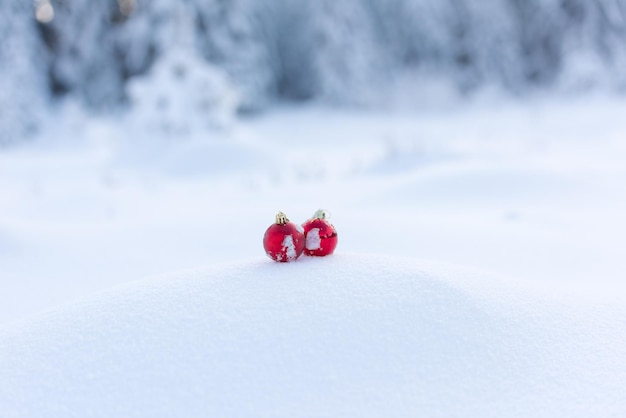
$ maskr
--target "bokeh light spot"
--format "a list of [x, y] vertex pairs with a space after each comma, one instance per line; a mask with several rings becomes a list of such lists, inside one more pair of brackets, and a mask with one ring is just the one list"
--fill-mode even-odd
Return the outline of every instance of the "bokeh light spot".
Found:
[[54, 13], [55, 15], [54, 9], [50, 1], [46, 0], [39, 0], [41, 1], [36, 1], [35, 6], [35, 17], [37, 21], [41, 23], [46, 24], [50, 22], [54, 19]]

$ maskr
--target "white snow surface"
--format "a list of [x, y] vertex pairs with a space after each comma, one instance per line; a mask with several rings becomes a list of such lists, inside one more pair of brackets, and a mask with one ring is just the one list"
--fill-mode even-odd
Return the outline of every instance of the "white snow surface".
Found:
[[297, 253], [295, 247], [294, 240], [292, 235], [286, 235], [284, 239], [283, 240], [282, 245], [288, 260], [291, 261], [295, 261], [297, 257]]
[[574, 289], [583, 294], [626, 304], [624, 240], [626, 233], [626, 103], [623, 98], [585, 97], [570, 100], [538, 99], [520, 102], [486, 99], [482, 102], [452, 104], [441, 109], [417, 108], [357, 110], [319, 107], [285, 108], [252, 118], [235, 120], [222, 130], [197, 130], [181, 136], [145, 131], [140, 120], [123, 117], [97, 118], [69, 105], [54, 109], [40, 137], [0, 152], [0, 326], [125, 282], [214, 262], [244, 260], [263, 254], [262, 235], [280, 209], [299, 225], [321, 206], [332, 211], [339, 238], [339, 251], [398, 255], [482, 268], [528, 285], [553, 288], [555, 295]]
[[321, 239], [319, 233], [320, 229], [318, 228], [313, 228], [307, 233], [306, 237], [305, 246], [306, 244], [306, 249], [311, 250], [316, 250], [320, 248], [321, 243]]
[[0, 407], [3, 417], [155, 417], [178, 416], [335, 417], [426, 416], [535, 417], [620, 416], [626, 409], [622, 382], [626, 381], [626, 326], [612, 310], [569, 303], [567, 298], [520, 288], [519, 283], [475, 271], [407, 258], [349, 254], [337, 254], [324, 258], [307, 258], [287, 264], [258, 259], [212, 266], [167, 277], [148, 279], [115, 289], [0, 332]]

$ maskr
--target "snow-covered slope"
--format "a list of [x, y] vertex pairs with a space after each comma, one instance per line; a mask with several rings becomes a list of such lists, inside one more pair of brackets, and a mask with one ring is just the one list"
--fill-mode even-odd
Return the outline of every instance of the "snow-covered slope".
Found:
[[551, 303], [551, 297], [517, 289], [503, 279], [415, 260], [377, 256], [339, 254], [325, 259], [303, 259], [287, 265], [261, 260], [211, 267], [177, 276], [138, 282], [54, 312], [0, 333], [0, 408], [3, 417], [47, 417], [270, 416], [275, 417], [326, 416], [508, 416], [616, 416], [626, 411], [622, 388], [626, 377], [625, 326], [615, 316], [586, 306]]
[[582, 285], [594, 292], [625, 296], [623, 238], [626, 234], [626, 143], [626, 102], [587, 98], [579, 101], [520, 104], [506, 103], [454, 108], [445, 112], [351, 112], [325, 108], [287, 109], [242, 123], [234, 122], [232, 129], [208, 135], [196, 131], [188, 138], [155, 136], [128, 119], [95, 120], [67, 111], [40, 139], [26, 146], [0, 152], [0, 325], [138, 278], [191, 268], [208, 263], [248, 259], [262, 254], [261, 237], [279, 209], [300, 223], [320, 207], [330, 210], [341, 238], [341, 250], [423, 258], [476, 267], [531, 283], [550, 283], [565, 290]]

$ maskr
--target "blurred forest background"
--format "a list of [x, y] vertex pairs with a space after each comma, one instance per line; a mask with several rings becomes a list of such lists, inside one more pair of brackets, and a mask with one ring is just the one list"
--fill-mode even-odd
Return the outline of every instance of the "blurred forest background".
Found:
[[626, 90], [626, 0], [167, 0], [34, 0], [3, 0], [0, 4], [0, 143], [12, 143], [37, 130], [40, 118], [60, 99], [70, 97], [84, 108], [96, 112], [123, 112], [139, 107], [150, 113], [184, 114], [187, 120], [195, 112], [200, 119], [256, 112], [283, 101], [315, 101], [334, 104], [386, 106], [390, 91], [420, 92], [401, 86], [442, 82], [465, 97], [485, 88], [495, 88], [517, 97], [545, 90], [570, 93], [599, 89], [617, 92]]

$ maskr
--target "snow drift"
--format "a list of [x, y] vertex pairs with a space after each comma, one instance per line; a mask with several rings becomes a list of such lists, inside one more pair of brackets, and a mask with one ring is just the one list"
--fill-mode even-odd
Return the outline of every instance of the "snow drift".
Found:
[[622, 343], [626, 332], [610, 315], [553, 304], [546, 298], [512, 288], [506, 281], [471, 272], [407, 259], [340, 254], [324, 259], [305, 258], [286, 265], [264, 260], [213, 267], [173, 277], [138, 282], [0, 333], [0, 409], [5, 417], [74, 416], [78, 417], [241, 416], [498, 416], [612, 416], [624, 411], [623, 384], [626, 374], [626, 354]]

